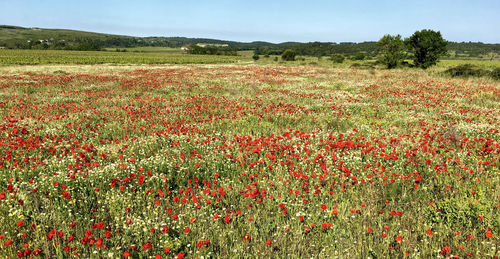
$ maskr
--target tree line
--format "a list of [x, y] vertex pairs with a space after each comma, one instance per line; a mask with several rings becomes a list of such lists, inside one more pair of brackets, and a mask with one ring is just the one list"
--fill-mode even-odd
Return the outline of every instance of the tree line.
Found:
[[[53, 49], [76, 50], [95, 50], [105, 48], [126, 48], [150, 46], [179, 48], [183, 46], [195, 45], [201, 43], [212, 45], [227, 45], [227, 49], [236, 51], [243, 50], [253, 50], [258, 55], [282, 55], [286, 49], [292, 49], [297, 55], [322, 57], [323, 56], [341, 55], [345, 58], [357, 60], [368, 59], [374, 59], [378, 57], [380, 48], [375, 41], [370, 41], [358, 43], [350, 42], [312, 42], [306, 43], [294, 42], [272, 43], [262, 41], [248, 42], [240, 42], [201, 38], [171, 37], [136, 37], [105, 34], [66, 30], [36, 29], [0, 25], [0, 47], [16, 49]], [[500, 44], [487, 44], [479, 42], [448, 42], [446, 47], [449, 58], [464, 58], [487, 57], [491, 55], [500, 56]], [[226, 50], [218, 51], [220, 54]], [[205, 52], [213, 52], [211, 49]], [[231, 56], [234, 52], [228, 52]]]

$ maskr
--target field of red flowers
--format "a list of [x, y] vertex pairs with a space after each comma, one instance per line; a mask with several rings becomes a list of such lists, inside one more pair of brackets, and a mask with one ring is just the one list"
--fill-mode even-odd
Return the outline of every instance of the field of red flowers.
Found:
[[21, 258], [117, 258], [288, 257], [293, 258], [464, 257], [489, 258], [500, 255], [500, 83], [491, 81], [448, 79], [424, 72], [240, 65], [180, 65], [174, 66], [126, 67], [101, 66], [92, 72], [36, 71], [13, 71], [0, 73], [0, 248], [0, 257]]

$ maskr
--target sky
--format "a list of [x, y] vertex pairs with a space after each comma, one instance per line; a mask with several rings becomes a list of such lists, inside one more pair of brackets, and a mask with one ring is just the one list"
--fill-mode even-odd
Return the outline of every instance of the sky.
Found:
[[459, 42], [466, 41], [493, 43], [500, 43], [500, 0], [312, 0], [255, 0], [251, 1], [227, 0], [182, 0], [178, 1], [156, 0], [129, 1], [125, 0], [83, 0], [0, 0], [0, 24], [30, 27], [71, 29], [134, 36], [174, 36], [208, 38], [248, 42], [253, 41], [284, 42], [288, 41], [309, 42], [313, 41], [332, 42], [351, 42], [376, 41], [386, 34], [408, 36], [418, 30], [429, 29], [440, 31], [446, 40]]

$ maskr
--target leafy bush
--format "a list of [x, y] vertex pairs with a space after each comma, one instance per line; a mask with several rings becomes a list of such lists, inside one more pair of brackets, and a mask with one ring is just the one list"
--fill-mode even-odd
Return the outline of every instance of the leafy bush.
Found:
[[496, 80], [500, 80], [500, 68], [496, 68], [490, 72], [490, 76], [494, 79]]
[[207, 55], [220, 55], [233, 56], [237, 56], [237, 51], [233, 49], [226, 47], [221, 47], [221, 48], [214, 46], [206, 46], [204, 47], [194, 44], [189, 46], [189, 48], [187, 52], [190, 54]]
[[253, 57], [252, 55], [253, 60], [255, 60], [255, 61], [259, 60], [260, 57], [259, 56], [257, 53], [254, 53]]
[[488, 71], [479, 67], [469, 64], [463, 64], [465, 65], [461, 65], [450, 68], [445, 71], [445, 75], [446, 73], [452, 77], [479, 77], [486, 76], [490, 73]]
[[84, 43], [79, 43], [78, 45], [71, 47], [71, 50], [84, 51], [100, 51], [101, 49], [102, 48], [98, 45], [92, 42], [82, 42]]
[[285, 61], [294, 61], [295, 59], [296, 53], [295, 51], [291, 49], [288, 49], [284, 51], [282, 55], [282, 59]]
[[333, 56], [332, 54], [332, 61], [335, 63], [343, 63], [345, 59], [346, 58], [342, 55], [338, 54], [334, 54]]
[[366, 58], [366, 54], [362, 52], [359, 52], [357, 53], [350, 58], [353, 60], [364, 60]]

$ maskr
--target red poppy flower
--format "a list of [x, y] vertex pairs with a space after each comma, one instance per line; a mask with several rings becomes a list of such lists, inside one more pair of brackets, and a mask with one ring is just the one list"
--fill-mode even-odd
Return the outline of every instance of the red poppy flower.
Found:
[[144, 251], [148, 250], [152, 248], [152, 246], [150, 242], [147, 243], [142, 246], [142, 250]]
[[47, 239], [50, 240], [51, 240], [55, 237], [56, 233], [56, 229], [52, 229], [47, 235]]
[[442, 255], [445, 255], [451, 251], [452, 250], [448, 247], [443, 247], [440, 252]]
[[102, 238], [99, 238], [96, 243], [97, 244], [95, 244], [97, 248], [101, 248], [103, 240]]

